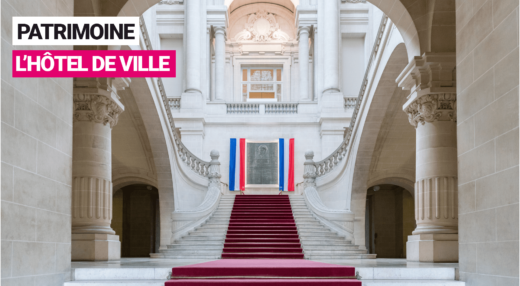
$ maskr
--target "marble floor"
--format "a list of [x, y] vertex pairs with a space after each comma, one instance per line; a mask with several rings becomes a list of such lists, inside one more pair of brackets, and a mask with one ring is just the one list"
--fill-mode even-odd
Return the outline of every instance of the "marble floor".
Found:
[[[144, 258], [122, 258], [121, 260], [115, 261], [89, 262], [77, 262], [79, 261], [72, 262], [72, 268], [154, 268], [168, 268], [205, 262], [213, 260], [181, 259]], [[433, 263], [411, 262], [407, 262], [406, 259], [390, 259], [381, 258], [377, 259], [356, 259], [334, 260], [314, 260], [316, 261], [341, 265], [346, 265], [363, 268], [367, 267], [374, 268], [389, 268], [393, 267], [398, 268], [458, 268], [458, 263]]]

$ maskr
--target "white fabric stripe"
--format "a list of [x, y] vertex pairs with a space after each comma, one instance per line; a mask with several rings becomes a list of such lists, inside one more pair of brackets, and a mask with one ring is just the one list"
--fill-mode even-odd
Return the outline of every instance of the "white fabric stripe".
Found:
[[236, 148], [236, 156], [235, 175], [235, 191], [239, 191], [240, 189], [240, 138], [236, 138], [237, 145]]
[[286, 191], [288, 190], [288, 180], [289, 162], [289, 138], [284, 138], [284, 186], [283, 190]]

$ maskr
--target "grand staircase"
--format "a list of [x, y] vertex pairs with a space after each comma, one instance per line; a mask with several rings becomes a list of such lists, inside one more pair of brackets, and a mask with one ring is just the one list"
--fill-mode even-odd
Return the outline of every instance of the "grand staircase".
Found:
[[234, 201], [236, 196], [223, 196], [220, 201], [218, 208], [207, 222], [191, 231], [187, 235], [176, 241], [172, 244], [167, 246], [168, 250], [161, 251], [159, 255], [154, 255], [155, 257], [159, 257], [181, 259], [220, 259], [221, 257], [230, 217]]
[[242, 195], [236, 196], [230, 220], [225, 243], [222, 255], [222, 259], [250, 259], [255, 258], [300, 259], [304, 258], [298, 234], [291, 207], [291, 203], [288, 196], [272, 195]]
[[291, 195], [289, 196], [294, 217], [295, 218], [300, 240], [303, 248], [306, 259], [319, 260], [342, 259], [360, 258], [369, 259], [377, 258], [375, 254], [367, 254], [366, 250], [359, 249], [359, 246], [355, 245], [350, 241], [332, 231], [315, 218], [307, 206], [304, 197]]

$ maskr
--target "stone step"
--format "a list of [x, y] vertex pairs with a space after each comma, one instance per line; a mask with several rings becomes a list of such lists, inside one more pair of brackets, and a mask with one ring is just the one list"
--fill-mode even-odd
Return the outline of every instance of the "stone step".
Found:
[[175, 241], [174, 245], [193, 246], [191, 245], [212, 245], [219, 246], [224, 244], [224, 240], [206, 241], [202, 242], [198, 240], [184, 240], [180, 239], [182, 240]]
[[304, 249], [304, 253], [306, 254], [313, 255], [323, 255], [342, 256], [346, 256], [354, 254], [366, 254], [366, 250], [361, 250], [357, 249], [349, 250], [310, 250]]
[[167, 249], [169, 250], [188, 249], [192, 249], [197, 248], [195, 249], [215, 250], [222, 250], [223, 248], [223, 244], [201, 244], [188, 245], [184, 244], [177, 244], [167, 245]]
[[211, 250], [203, 249], [198, 250], [196, 249], [175, 249], [169, 250], [163, 250], [162, 252], [165, 256], [176, 255], [201, 255], [216, 256], [221, 255], [222, 251], [222, 249]]
[[309, 247], [320, 246], [326, 244], [326, 245], [339, 246], [353, 245], [351, 241], [345, 240], [333, 240], [335, 241], [330, 240], [324, 241], [323, 239], [315, 240], [310, 240], [300, 239], [301, 243], [304, 248]]
[[350, 244], [329, 245], [316, 245], [302, 244], [302, 246], [305, 252], [308, 251], [336, 251], [359, 250], [359, 246]]
[[306, 254], [305, 257], [306, 259], [319, 260], [324, 260], [345, 259], [375, 259], [377, 255], [373, 254], [356, 254], [340, 255], [336, 256], [332, 255], [316, 255]]

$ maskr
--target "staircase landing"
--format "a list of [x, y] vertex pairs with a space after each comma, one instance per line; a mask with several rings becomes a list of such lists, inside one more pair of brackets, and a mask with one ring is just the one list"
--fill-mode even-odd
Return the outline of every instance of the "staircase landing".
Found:
[[[64, 286], [121, 286], [125, 285], [134, 286], [164, 286], [172, 267], [182, 266], [211, 261], [211, 260], [143, 258], [124, 258], [119, 261], [103, 262], [72, 262], [72, 281], [66, 282]], [[391, 286], [403, 285], [410, 286], [414, 285], [429, 286], [465, 286], [464, 282], [456, 281], [458, 264], [454, 263], [414, 263], [408, 262], [404, 259], [336, 259], [332, 260], [317, 260], [323, 262], [342, 265], [354, 266], [356, 271], [360, 275], [363, 286]]]

